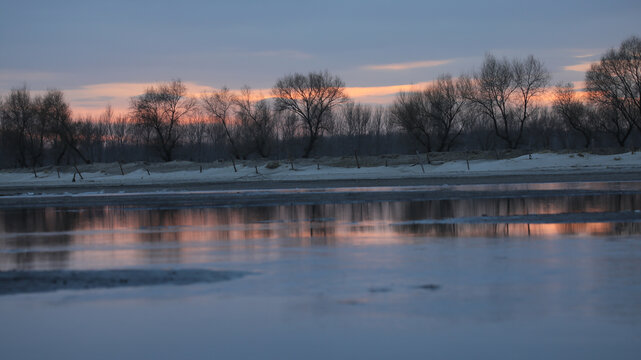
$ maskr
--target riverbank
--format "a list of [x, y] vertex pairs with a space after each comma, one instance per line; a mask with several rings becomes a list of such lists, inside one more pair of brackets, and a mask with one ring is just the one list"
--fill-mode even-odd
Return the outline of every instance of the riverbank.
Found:
[[[339, 158], [297, 160], [293, 162], [259, 161], [225, 162], [203, 164], [187, 162], [117, 164], [97, 164], [56, 168], [52, 167], [36, 169], [36, 174], [27, 169], [0, 171], [0, 206], [13, 207], [25, 205], [38, 206], [66, 205], [71, 206], [124, 204], [167, 205], [171, 204], [225, 206], [296, 202], [398, 200], [411, 199], [417, 196], [426, 199], [447, 196], [478, 196], [479, 189], [453, 189], [446, 186], [481, 184], [571, 183], [624, 181], [641, 181], [641, 154], [629, 152], [615, 155], [535, 153], [502, 160], [488, 159], [433, 161], [429, 164], [422, 158], [415, 156], [375, 157], [361, 159], [357, 167], [355, 159]], [[533, 193], [533, 189], [520, 189], [512, 191]], [[406, 187], [405, 192], [387, 187]], [[548, 193], [554, 189], [538, 189]], [[554, 190], [565, 192], [571, 189]]]

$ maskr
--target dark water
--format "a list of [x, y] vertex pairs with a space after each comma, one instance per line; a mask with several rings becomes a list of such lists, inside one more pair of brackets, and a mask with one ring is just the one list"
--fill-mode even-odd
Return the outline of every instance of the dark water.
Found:
[[[147, 286], [78, 290], [0, 296], [0, 358], [14, 359], [64, 358], [69, 359], [157, 358], [304, 358], [308, 359], [407, 358], [637, 359], [641, 349], [641, 192], [604, 183], [582, 187], [599, 191], [586, 196], [570, 191], [578, 186], [558, 185], [570, 195], [538, 197], [502, 197], [497, 188], [482, 197], [450, 200], [373, 202], [243, 207], [182, 207], [158, 209], [128, 206], [8, 209], [0, 210], [0, 270], [55, 270], [56, 279], [67, 274], [120, 273], [120, 269], [135, 269], [140, 285], [155, 282], [144, 278], [146, 271], [158, 273], [195, 269], [240, 272], [249, 275], [227, 281], [183, 286]], [[532, 184], [533, 189], [551, 186]]]

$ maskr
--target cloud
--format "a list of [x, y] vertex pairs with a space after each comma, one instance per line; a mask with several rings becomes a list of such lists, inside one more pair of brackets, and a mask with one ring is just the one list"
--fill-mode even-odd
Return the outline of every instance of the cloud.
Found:
[[411, 62], [397, 63], [388, 64], [372, 65], [367, 65], [362, 68], [368, 70], [383, 71], [399, 71], [420, 68], [424, 68], [435, 67], [443, 65], [450, 63], [454, 61], [454, 59], [447, 59], [445, 60], [431, 60]]
[[142, 94], [147, 87], [155, 85], [151, 83], [104, 83], [102, 84], [98, 84], [86, 85], [76, 89], [65, 90], [65, 94], [70, 98], [74, 99], [83, 98], [107, 96], [112, 97], [127, 97], [136, 96]]
[[423, 89], [432, 82], [421, 82], [414, 84], [406, 84], [386, 86], [358, 87], [346, 87], [345, 90], [348, 95], [355, 100], [363, 102], [382, 103], [387, 103], [391, 102], [396, 94], [403, 91], [414, 91]]
[[585, 72], [589, 70], [592, 64], [598, 63], [596, 62], [598, 61], [594, 61], [590, 62], [583, 62], [579, 64], [564, 66], [563, 69], [568, 71]]
[[578, 55], [574, 56], [574, 58], [588, 58], [593, 57], [599, 55], [595, 53], [590, 53], [592, 54], [588, 54]]

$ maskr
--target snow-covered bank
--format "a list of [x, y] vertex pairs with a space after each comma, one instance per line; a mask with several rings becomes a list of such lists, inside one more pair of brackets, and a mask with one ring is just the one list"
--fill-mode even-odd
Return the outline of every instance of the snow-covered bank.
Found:
[[94, 188], [99, 189], [104, 186], [134, 186], [149, 185], [239, 183], [269, 181], [316, 181], [369, 179], [444, 178], [547, 174], [594, 173], [611, 173], [616, 181], [616, 173], [641, 171], [641, 153], [627, 153], [612, 155], [536, 153], [509, 159], [495, 160], [459, 160], [427, 164], [424, 159], [408, 156], [390, 162], [389, 166], [366, 163], [357, 169], [354, 159], [345, 158], [340, 161], [297, 160], [292, 165], [288, 162], [252, 161], [240, 162], [234, 165], [230, 163], [201, 164], [188, 162], [177, 162], [147, 165], [143, 163], [127, 164], [123, 166], [124, 176], [117, 163], [79, 166], [81, 176], [75, 173], [74, 167], [57, 168], [51, 167], [36, 169], [37, 178], [29, 169], [9, 170], [0, 170], [0, 195], [3, 189], [13, 188], [36, 189], [40, 187], [74, 187], [90, 189]]

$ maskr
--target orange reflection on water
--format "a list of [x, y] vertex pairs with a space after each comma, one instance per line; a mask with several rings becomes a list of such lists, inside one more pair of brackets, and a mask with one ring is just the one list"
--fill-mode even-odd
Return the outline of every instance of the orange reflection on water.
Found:
[[0, 266], [5, 269], [53, 264], [85, 264], [90, 261], [119, 265], [161, 262], [185, 262], [220, 253], [248, 256], [255, 252], [281, 248], [300, 248], [320, 246], [392, 244], [413, 242], [432, 238], [525, 237], [538, 238], [574, 235], [581, 236], [629, 234], [641, 234], [640, 222], [563, 222], [546, 222], [527, 223], [527, 219], [536, 219], [536, 215], [579, 213], [608, 213], [635, 210], [641, 199], [638, 195], [608, 195], [576, 197], [530, 198], [481, 198], [408, 202], [386, 202], [292, 205], [255, 207], [148, 209], [116, 206], [72, 209], [47, 208], [0, 211]]

